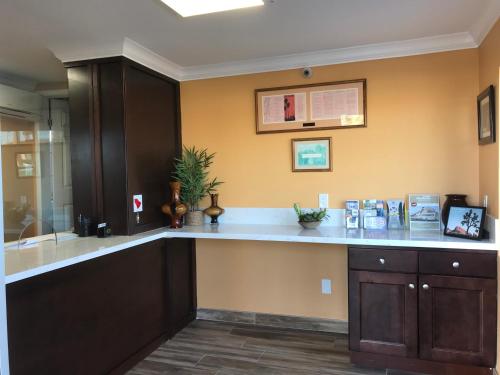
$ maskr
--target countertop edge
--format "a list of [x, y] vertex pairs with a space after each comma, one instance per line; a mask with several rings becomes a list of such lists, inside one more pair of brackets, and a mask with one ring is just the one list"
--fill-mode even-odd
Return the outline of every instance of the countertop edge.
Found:
[[498, 251], [497, 244], [492, 242], [466, 241], [450, 241], [428, 240], [424, 238], [416, 239], [391, 239], [361, 238], [326, 236], [309, 236], [293, 234], [268, 234], [257, 231], [253, 233], [213, 233], [202, 230], [207, 226], [192, 228], [188, 230], [174, 230], [166, 228], [156, 230], [151, 234], [143, 233], [135, 236], [139, 237], [116, 245], [104, 246], [76, 256], [13, 273], [5, 276], [5, 283], [9, 284], [42, 274], [120, 251], [160, 239], [167, 238], [191, 238], [198, 239], [260, 241], [279, 242], [290, 242], [319, 244], [342, 245], [375, 246], [404, 247], [420, 248], [464, 249], [487, 251]]

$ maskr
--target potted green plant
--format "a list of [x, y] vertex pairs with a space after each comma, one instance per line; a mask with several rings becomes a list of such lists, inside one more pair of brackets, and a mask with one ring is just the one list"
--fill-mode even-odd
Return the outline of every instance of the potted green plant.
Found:
[[298, 203], [294, 203], [293, 207], [297, 215], [299, 224], [306, 229], [313, 229], [319, 226], [321, 222], [329, 217], [326, 209], [309, 210], [305, 210], [301, 209]]
[[208, 195], [216, 191], [216, 187], [223, 182], [218, 181], [216, 177], [211, 180], [208, 179], [210, 165], [212, 164], [215, 153], [209, 154], [206, 149], [198, 150], [194, 146], [190, 148], [183, 146], [182, 158], [176, 158], [174, 167], [173, 178], [181, 183], [181, 200], [187, 204], [189, 209], [185, 217], [186, 221], [186, 225], [203, 225], [203, 213], [199, 208], [199, 202]]

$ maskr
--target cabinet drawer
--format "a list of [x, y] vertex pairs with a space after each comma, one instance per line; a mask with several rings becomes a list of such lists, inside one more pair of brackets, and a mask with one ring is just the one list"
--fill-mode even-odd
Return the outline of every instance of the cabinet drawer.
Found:
[[357, 270], [382, 271], [405, 273], [417, 273], [418, 259], [417, 251], [409, 250], [385, 250], [374, 248], [349, 248], [349, 268]]
[[419, 272], [423, 274], [448, 275], [455, 276], [465, 276], [491, 278], [496, 278], [497, 272], [497, 256], [496, 252], [491, 254], [454, 252], [444, 251], [421, 251], [419, 255]]

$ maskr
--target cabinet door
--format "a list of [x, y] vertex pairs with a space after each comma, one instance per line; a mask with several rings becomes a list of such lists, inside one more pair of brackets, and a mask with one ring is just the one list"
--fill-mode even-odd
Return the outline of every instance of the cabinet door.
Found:
[[417, 357], [417, 275], [415, 274], [386, 273], [361, 271], [350, 271], [349, 276], [349, 332], [350, 350], [408, 357]]
[[496, 354], [496, 280], [461, 277], [424, 275], [420, 277], [419, 306], [419, 319], [420, 355], [421, 359], [494, 367]]
[[196, 286], [195, 239], [166, 239], [167, 268], [168, 292], [168, 309], [169, 335], [172, 336], [187, 325], [191, 321], [196, 318]]
[[[125, 70], [125, 103], [124, 101], [127, 178], [127, 204], [129, 208], [128, 225], [130, 235], [164, 226], [165, 218], [160, 208], [162, 204], [168, 201], [168, 181], [173, 170], [174, 159], [178, 154], [180, 143], [178, 136], [177, 100], [178, 86], [154, 73], [145, 70], [132, 64], [127, 64]], [[132, 199], [134, 194], [143, 194], [143, 211], [139, 214], [139, 223], [132, 209]]]

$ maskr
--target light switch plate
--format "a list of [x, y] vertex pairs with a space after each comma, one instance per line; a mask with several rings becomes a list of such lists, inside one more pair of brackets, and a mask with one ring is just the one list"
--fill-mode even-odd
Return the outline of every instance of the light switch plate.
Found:
[[331, 281], [330, 279], [322, 279], [321, 282], [321, 288], [322, 294], [328, 294], [326, 295], [332, 294]]
[[328, 208], [329, 206], [329, 197], [328, 193], [320, 193], [319, 196], [318, 200], [319, 202], [319, 208]]

